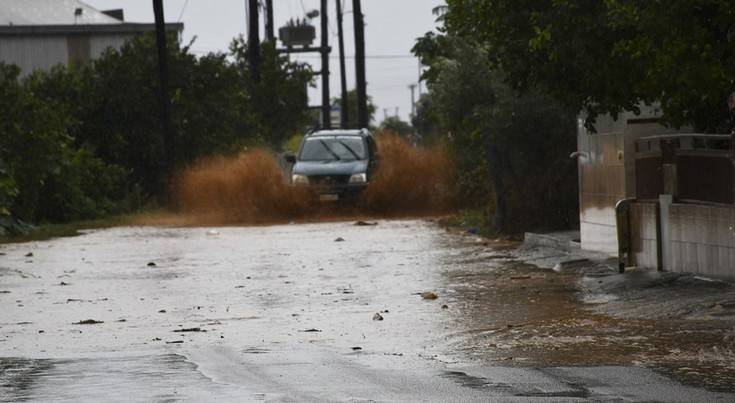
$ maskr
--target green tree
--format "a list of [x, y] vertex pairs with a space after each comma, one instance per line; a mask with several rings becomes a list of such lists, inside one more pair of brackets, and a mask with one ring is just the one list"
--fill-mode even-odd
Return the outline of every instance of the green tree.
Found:
[[422, 94], [416, 105], [416, 112], [411, 120], [411, 124], [422, 138], [424, 142], [431, 142], [440, 135], [435, 122], [436, 118], [436, 113], [434, 110], [434, 102], [430, 94]]
[[448, 136], [460, 173], [461, 198], [470, 206], [487, 206], [489, 222], [498, 232], [512, 232], [535, 228], [567, 228], [573, 225], [577, 212], [576, 165], [566, 157], [575, 146], [575, 115], [550, 98], [533, 89], [521, 94], [506, 85], [504, 74], [493, 67], [487, 48], [458, 37], [430, 34], [418, 41], [414, 51], [429, 68], [426, 75], [432, 107], [431, 122]]
[[[347, 101], [349, 118], [348, 121], [348, 128], [358, 128], [357, 104], [358, 106], [357, 97], [357, 92], [355, 88], [347, 91]], [[376, 107], [372, 101], [372, 97], [368, 96], [367, 103], [368, 121], [372, 123], [375, 117]], [[341, 107], [341, 97], [332, 98], [332, 107]]]
[[392, 132], [404, 137], [415, 132], [413, 128], [409, 123], [402, 120], [397, 116], [390, 116], [383, 120], [379, 127], [381, 130], [388, 131]]
[[235, 65], [242, 74], [246, 84], [246, 89], [250, 92], [249, 102], [252, 116], [256, 125], [254, 129], [266, 143], [275, 149], [280, 149], [287, 140], [306, 126], [310, 120], [308, 105], [307, 87], [312, 83], [313, 73], [308, 64], [290, 61], [288, 56], [276, 52], [276, 42], [265, 42], [261, 46], [260, 82], [256, 83], [250, 79], [250, 67], [247, 57], [247, 41], [240, 35], [230, 44], [230, 54], [235, 60]]
[[735, 88], [735, 54], [733, 50], [732, 27], [735, 23], [735, 14], [730, 0], [704, 0], [660, 1], [611, 0], [582, 2], [550, 0], [448, 0], [445, 29], [448, 33], [481, 42], [487, 47], [491, 67], [505, 71], [506, 82], [516, 89], [524, 90], [538, 88], [570, 108], [589, 111], [588, 125], [592, 124], [596, 115], [606, 113], [615, 115], [624, 110], [638, 111], [638, 104], [660, 101], [667, 122], [675, 126], [692, 125], [702, 131], [721, 131], [727, 116], [724, 100]]

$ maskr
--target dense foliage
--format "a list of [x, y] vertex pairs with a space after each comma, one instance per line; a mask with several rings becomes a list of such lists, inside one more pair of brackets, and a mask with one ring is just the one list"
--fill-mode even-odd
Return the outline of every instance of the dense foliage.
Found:
[[[347, 91], [348, 121], [348, 128], [358, 128], [358, 115], [357, 113], [358, 105], [357, 92], [355, 88]], [[373, 123], [375, 117], [376, 107], [369, 95], [367, 99], [368, 122]], [[341, 107], [341, 96], [332, 98], [332, 107]]]
[[402, 120], [397, 116], [389, 116], [380, 123], [379, 130], [386, 132], [391, 132], [404, 137], [414, 133], [414, 129], [409, 123]]
[[[230, 54], [211, 54], [197, 58], [173, 40], [169, 44], [170, 94], [173, 150], [164, 149], [164, 136], [159, 117], [160, 111], [157, 62], [155, 42], [152, 36], [139, 36], [118, 50], [110, 49], [91, 65], [75, 68], [59, 66], [49, 71], [37, 71], [22, 78], [18, 67], [0, 64], [0, 218], [9, 216], [28, 222], [59, 222], [96, 217], [131, 210], [148, 199], [166, 194], [166, 181], [174, 168], [185, 166], [201, 156], [238, 151], [249, 145], [265, 145], [277, 147], [302, 128], [308, 117], [306, 90], [312, 74], [306, 66], [290, 62], [284, 57], [276, 55], [272, 46], [263, 46], [262, 80], [258, 83], [251, 81], [245, 62], [246, 46], [242, 39], [233, 40]], [[165, 165], [167, 151], [173, 156], [173, 166]]]
[[489, 47], [446, 31], [442, 34], [430, 33], [417, 41], [414, 51], [429, 68], [424, 76], [430, 91], [420, 102], [414, 122], [423, 136], [434, 141], [447, 137], [459, 170], [461, 199], [467, 207], [482, 207], [486, 210], [487, 223], [498, 232], [514, 232], [532, 229], [555, 229], [572, 227], [577, 219], [576, 164], [567, 157], [576, 147], [575, 129], [576, 123], [575, 113], [537, 90], [531, 88], [525, 93], [518, 93], [506, 84], [506, 75], [491, 62]]
[[691, 125], [700, 131], [717, 132], [727, 129], [728, 116], [725, 99], [735, 88], [735, 10], [731, 0], [681, 0], [675, 1], [603, 0], [581, 1], [549, 0], [448, 0], [445, 17], [447, 31], [480, 42], [486, 47], [491, 67], [505, 71], [505, 82], [520, 90], [539, 88], [572, 109], [589, 111], [589, 125], [597, 114], [610, 113], [614, 115], [624, 110], [636, 111], [641, 103], [661, 102], [666, 122], [675, 126]]

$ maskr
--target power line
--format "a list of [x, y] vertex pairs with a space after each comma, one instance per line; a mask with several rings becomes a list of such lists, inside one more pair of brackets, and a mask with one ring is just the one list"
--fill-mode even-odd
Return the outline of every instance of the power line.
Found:
[[[393, 59], [414, 59], [417, 57], [413, 55], [369, 55], [364, 58], [369, 59], [388, 60]], [[299, 55], [299, 58], [317, 58], [318, 56], [303, 55]], [[349, 59], [354, 59], [356, 56], [344, 56]], [[331, 58], [336, 58], [339, 56], [331, 56]]]
[[181, 9], [177, 22], [181, 22], [182, 18], [189, 3], [189, 0], [186, 0]]

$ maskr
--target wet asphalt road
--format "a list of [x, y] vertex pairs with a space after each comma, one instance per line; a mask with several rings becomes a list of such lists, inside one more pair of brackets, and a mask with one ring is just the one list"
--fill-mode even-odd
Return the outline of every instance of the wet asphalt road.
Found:
[[[241, 228], [121, 228], [91, 232], [85, 236], [0, 247], [0, 401], [58, 401], [81, 402], [114, 401], [451, 401], [506, 402], [641, 401], [690, 402], [735, 401], [735, 395], [686, 386], [644, 367], [600, 364], [566, 366], [513, 352], [512, 358], [498, 352], [505, 346], [484, 342], [481, 335], [505, 331], [553, 311], [556, 298], [516, 301], [512, 295], [486, 291], [493, 275], [506, 269], [503, 252], [482, 245], [475, 238], [452, 235], [430, 221], [380, 221], [378, 226], [360, 227], [350, 222]], [[426, 301], [418, 293], [435, 291], [440, 298]], [[584, 362], [585, 348], [579, 347], [577, 362]], [[103, 323], [74, 324], [90, 320]]]

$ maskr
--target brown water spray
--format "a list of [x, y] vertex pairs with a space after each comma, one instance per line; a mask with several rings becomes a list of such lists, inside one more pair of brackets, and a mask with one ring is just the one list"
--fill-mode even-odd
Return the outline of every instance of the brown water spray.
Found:
[[380, 135], [378, 139], [380, 158], [379, 167], [368, 188], [359, 201], [349, 206], [320, 203], [306, 189], [289, 185], [274, 155], [266, 150], [246, 151], [234, 156], [223, 156], [203, 158], [175, 176], [172, 187], [177, 214], [167, 220], [151, 219], [151, 223], [161, 224], [165, 223], [189, 225], [260, 224], [284, 222], [295, 220], [349, 219], [370, 214], [389, 217], [446, 213], [454, 207], [456, 200], [454, 168], [443, 147], [422, 148], [413, 146], [403, 139], [393, 135]]

